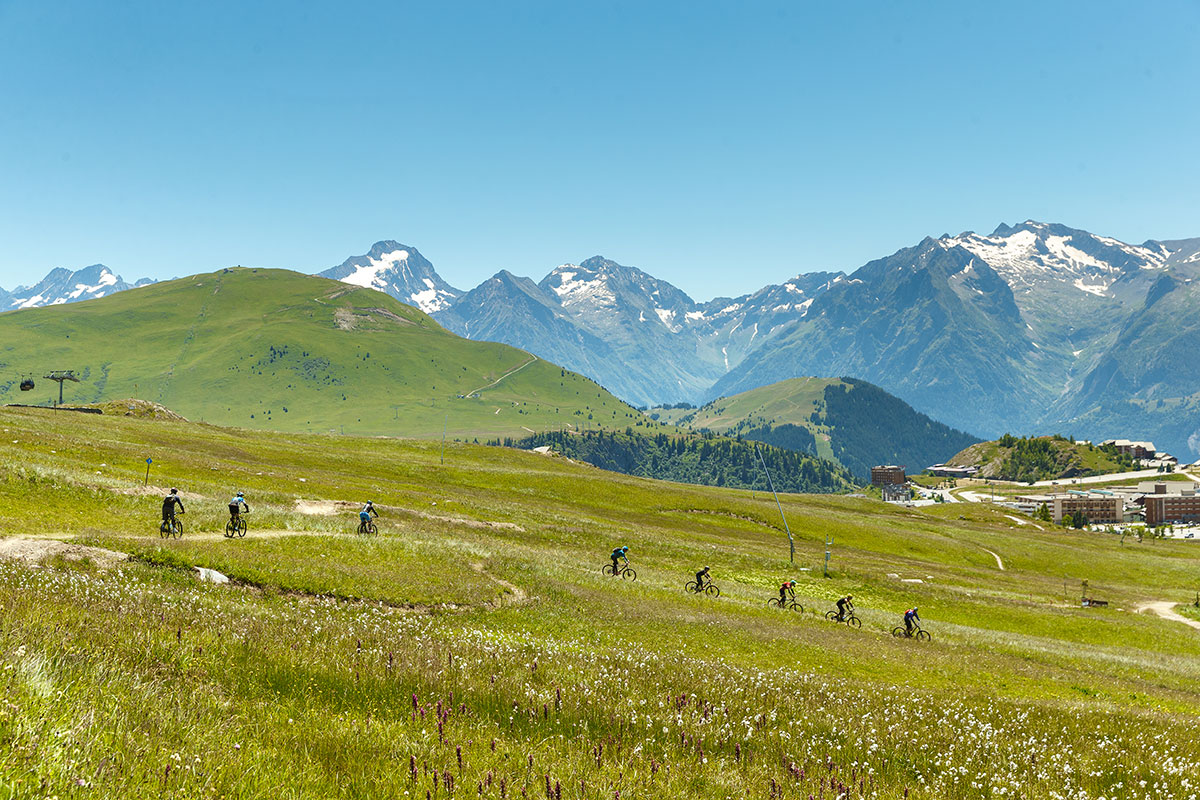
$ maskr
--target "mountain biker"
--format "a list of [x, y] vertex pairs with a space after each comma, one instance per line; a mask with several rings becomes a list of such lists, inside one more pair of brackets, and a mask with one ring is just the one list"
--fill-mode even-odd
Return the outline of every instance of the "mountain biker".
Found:
[[171, 488], [168, 495], [163, 499], [162, 506], [162, 528], [167, 531], [175, 518], [175, 506], [178, 506], [180, 513], [185, 512], [183, 504], [178, 495], [178, 490], [175, 488]]
[[629, 562], [627, 556], [628, 546], [621, 546], [614, 550], [610, 556], [612, 562], [613, 574], [614, 576], [619, 574], [619, 568], [618, 561], [619, 559], [624, 561], [625, 566], [628, 566]]
[[696, 573], [696, 592], [699, 593], [703, 591], [709, 579], [709, 567], [705, 566], [702, 570]]
[[783, 605], [787, 603], [790, 598], [794, 599], [794, 594], [795, 580], [789, 580], [782, 583], [779, 590], [780, 598], [780, 604]]
[[372, 513], [378, 519], [378, 513], [373, 505], [373, 501], [367, 501], [366, 505], [359, 511], [360, 522], [360, 526], [365, 527], [370, 520]]
[[914, 607], [906, 611], [904, 615], [904, 622], [907, 632], [911, 637], [914, 627], [914, 622], [919, 623], [920, 619], [917, 607]]
[[228, 504], [231, 520], [236, 521], [238, 518], [242, 508], [244, 508], [245, 513], [249, 513], [249, 509], [244, 499], [244, 492], [238, 491], [234, 498]]
[[854, 611], [853, 598], [851, 594], [837, 600], [838, 617], [839, 621], [844, 621], [846, 617], [846, 611]]

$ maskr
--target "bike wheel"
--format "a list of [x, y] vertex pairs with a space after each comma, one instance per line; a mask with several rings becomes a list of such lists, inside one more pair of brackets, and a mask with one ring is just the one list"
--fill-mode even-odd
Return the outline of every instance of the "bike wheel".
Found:
[[767, 606], [770, 608], [777, 608], [781, 606], [781, 601], [777, 598], [769, 598], [767, 601]]
[[160, 525], [159, 533], [161, 538], [166, 538], [170, 535], [168, 531], [165, 525]]
[[720, 589], [713, 584], [709, 584], [705, 590], [706, 594], [717, 597], [721, 596], [720, 595]]
[[622, 577], [625, 579], [637, 581], [637, 574], [635, 570], [631, 568], [625, 568], [622, 573]]
[[799, 603], [794, 601], [789, 604], [789, 608], [794, 611], [800, 613], [804, 613], [804, 607]]
[[824, 616], [826, 620], [837, 622], [837, 612], [831, 610], [826, 612]]
[[603, 575], [610, 576], [614, 576], [616, 573], [615, 568], [610, 564], [603, 565], [601, 570]]
[[923, 630], [918, 630], [914, 637], [920, 641], [931, 641], [931, 635], [927, 631]]
[[855, 616], [852, 616], [847, 619], [847, 624], [855, 628], [861, 628], [862, 623], [860, 619]]
[[690, 581], [685, 584], [685, 591], [696, 594], [698, 587], [695, 581]]
[[367, 533], [370, 535], [375, 535], [377, 532], [377, 526], [373, 523], [368, 523], [367, 528]]
[[174, 538], [178, 539], [182, 536], [183, 530], [183, 526], [181, 521], [175, 520], [172, 525], [172, 533]]
[[232, 520], [226, 523], [224, 535], [227, 538], [233, 538], [236, 529]]
[[238, 536], [243, 538], [246, 534], [247, 530], [247, 523], [243, 520], [239, 520], [238, 531]]
[[907, 636], [905, 628], [898, 626], [892, 630], [892, 635], [895, 637], [903, 637]]

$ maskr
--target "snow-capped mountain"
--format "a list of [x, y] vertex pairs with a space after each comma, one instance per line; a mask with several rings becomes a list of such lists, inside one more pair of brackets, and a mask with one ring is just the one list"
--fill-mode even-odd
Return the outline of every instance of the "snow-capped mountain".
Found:
[[1101, 438], [1136, 434], [1186, 453], [1188, 435], [1200, 446], [1200, 370], [1178, 362], [1200, 342], [1200, 321], [1183, 309], [1200, 307], [1200, 239], [1149, 241], [1139, 245], [1055, 224], [1027, 221], [984, 236], [971, 232], [928, 239], [850, 273], [812, 273], [738, 297], [698, 303], [674, 286], [643, 271], [599, 257], [557, 267], [538, 283], [513, 277], [487, 282], [486, 302], [476, 289], [435, 316], [458, 334], [514, 344], [574, 368], [636, 403], [701, 401], [801, 375], [847, 375], [867, 379], [953, 426], [984, 435], [1049, 429]]
[[413, 305], [430, 314], [447, 308], [464, 293], [449, 285], [435, 271], [432, 264], [414, 248], [389, 240], [375, 243], [366, 255], [349, 258], [340, 265], [319, 273], [318, 275], [351, 284], [380, 290], [405, 303]]
[[153, 282], [145, 278], [134, 284], [127, 283], [101, 263], [75, 271], [60, 267], [52, 270], [39, 282], [31, 286], [21, 286], [10, 292], [0, 291], [0, 310], [8, 310], [62, 304], [101, 297]]

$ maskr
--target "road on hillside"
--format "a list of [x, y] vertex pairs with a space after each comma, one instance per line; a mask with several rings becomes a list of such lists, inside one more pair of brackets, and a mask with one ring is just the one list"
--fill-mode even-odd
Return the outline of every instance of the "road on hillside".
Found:
[[1168, 601], [1157, 601], [1140, 604], [1136, 609], [1140, 613], [1148, 610], [1165, 619], [1180, 622], [1193, 628], [1200, 630], [1200, 622], [1183, 616], [1174, 611], [1175, 606], [1179, 604]]
[[1164, 475], [1156, 469], [1145, 470], [1117, 473], [1078, 478], [1069, 478], [1039, 481], [1031, 485], [1036, 486], [1068, 486], [1076, 484], [1105, 483], [1104, 482], [1155, 478]]

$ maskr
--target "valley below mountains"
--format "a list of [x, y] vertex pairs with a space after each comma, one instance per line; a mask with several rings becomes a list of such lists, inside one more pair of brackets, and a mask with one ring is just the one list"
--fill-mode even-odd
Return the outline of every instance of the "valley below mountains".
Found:
[[1069, 434], [1096, 439], [1125, 436], [1155, 440], [1159, 447], [1183, 455], [1200, 452], [1200, 362], [1188, 355], [1200, 344], [1200, 238], [1129, 243], [1061, 225], [1028, 221], [983, 235], [971, 232], [926, 239], [851, 272], [811, 272], [739, 297], [697, 302], [672, 284], [600, 256], [554, 268], [539, 282], [503, 270], [468, 292], [449, 286], [414, 248], [381, 241], [368, 254], [322, 274], [378, 288], [422, 308], [450, 330], [467, 338], [506, 342], [586, 375], [635, 404], [700, 403], [800, 376], [847, 376], [870, 381], [934, 418], [960, 430], [988, 437], [1008, 432]]
[[[1097, 440], [1116, 437], [1147, 439], [1183, 458], [1200, 452], [1200, 363], [1192, 354], [1200, 344], [1200, 238], [1129, 243], [1061, 225], [1029, 221], [981, 235], [972, 232], [928, 238], [849, 272], [813, 272], [737, 297], [698, 302], [677, 287], [642, 270], [599, 256], [554, 268], [538, 282], [503, 269], [468, 292], [450, 285], [415, 247], [387, 240], [319, 275], [386, 293], [427, 313], [447, 329], [468, 339], [509, 344], [590, 378], [627, 402], [645, 406], [684, 402], [700, 404], [799, 376], [845, 376], [869, 381], [935, 419], [974, 435], [1059, 433]], [[67, 303], [131, 288], [100, 265], [75, 273], [60, 268], [34, 287], [0, 293], [5, 309]]]

